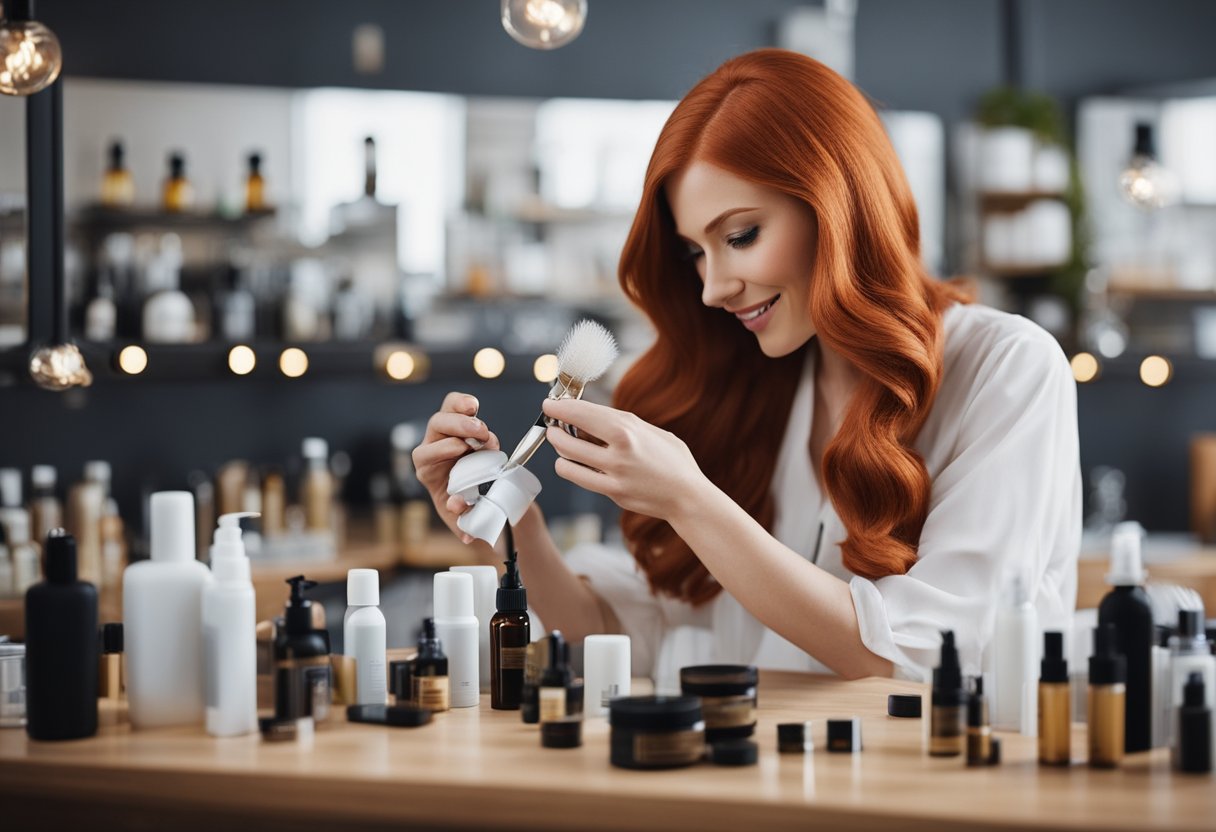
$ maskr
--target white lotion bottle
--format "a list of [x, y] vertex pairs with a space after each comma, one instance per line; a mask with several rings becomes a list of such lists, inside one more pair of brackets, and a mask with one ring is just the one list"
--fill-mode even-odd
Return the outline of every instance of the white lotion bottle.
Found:
[[1036, 609], [1030, 597], [1028, 582], [1019, 574], [1013, 580], [1005, 600], [997, 612], [994, 637], [994, 677], [992, 728], [999, 730], [1018, 731], [1027, 736], [1037, 736], [1037, 695], [1031, 695], [1031, 690], [1037, 693], [1040, 635]]
[[243, 512], [221, 515], [210, 554], [213, 581], [203, 589], [202, 614], [204, 646], [205, 720], [207, 733], [218, 737], [238, 736], [257, 732], [257, 679], [255, 594], [239, 522], [242, 517], [257, 517], [258, 513]]
[[474, 590], [472, 576], [457, 572], [440, 572], [435, 574], [433, 586], [435, 630], [448, 659], [450, 708], [477, 707], [480, 701], [479, 672], [479, 624], [474, 612]]
[[345, 655], [353, 657], [356, 663], [356, 703], [362, 705], [383, 705], [387, 702], [386, 667], [386, 620], [379, 607], [379, 575], [376, 569], [361, 568], [348, 570], [347, 589], [348, 607], [344, 616], [343, 640]]
[[195, 559], [195, 532], [193, 495], [189, 492], [158, 492], [151, 496], [151, 559], [131, 564], [123, 573], [123, 619], [130, 721], [136, 729], [202, 723], [205, 711], [203, 674], [202, 595], [212, 575], [205, 565]]
[[490, 692], [491, 673], [490, 668], [490, 622], [497, 611], [496, 601], [499, 578], [497, 568], [489, 565], [476, 565], [472, 566], [452, 566], [449, 571], [469, 574], [473, 578], [474, 596], [474, 612], [479, 622], [479, 668], [480, 690], [483, 694]]

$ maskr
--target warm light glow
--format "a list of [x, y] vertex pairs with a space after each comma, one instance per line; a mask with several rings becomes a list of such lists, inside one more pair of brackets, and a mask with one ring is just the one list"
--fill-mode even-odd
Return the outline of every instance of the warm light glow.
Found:
[[409, 378], [414, 372], [416, 364], [413, 355], [403, 350], [396, 350], [389, 354], [385, 363], [385, 370], [388, 376], [394, 380], [403, 381]]
[[587, 13], [587, 0], [501, 0], [501, 17], [504, 28], [517, 42], [535, 49], [554, 49], [572, 41], [580, 34], [585, 24]]
[[142, 373], [148, 365], [148, 358], [144, 349], [136, 345], [129, 345], [121, 350], [118, 360], [120, 369], [127, 374], [134, 375]]
[[1142, 382], [1151, 387], [1160, 387], [1169, 382], [1172, 376], [1172, 365], [1166, 358], [1154, 355], [1145, 358], [1140, 365], [1140, 375]]
[[58, 39], [52, 31], [37, 21], [21, 21], [5, 20], [0, 27], [0, 92], [7, 95], [26, 96], [39, 92], [52, 84], [59, 76], [62, 65], [62, 54]]
[[243, 376], [252, 372], [256, 365], [256, 356], [253, 350], [249, 346], [243, 345], [237, 345], [230, 350], [228, 356], [228, 363], [229, 367], [234, 374]]
[[535, 378], [540, 382], [549, 383], [553, 381], [557, 378], [559, 370], [559, 364], [557, 356], [552, 354], [547, 354], [539, 357], [535, 360], [533, 370]]
[[280, 369], [284, 375], [290, 378], [297, 378], [305, 374], [308, 369], [309, 361], [305, 352], [301, 349], [292, 347], [284, 350], [280, 355], [279, 364]]
[[492, 348], [483, 348], [476, 353], [473, 361], [475, 372], [480, 376], [487, 379], [499, 377], [505, 369], [505, 358], [499, 350]]
[[1094, 380], [1098, 375], [1100, 368], [1099, 363], [1095, 356], [1085, 351], [1074, 356], [1071, 361], [1071, 365], [1075, 380], [1080, 383], [1085, 383]]

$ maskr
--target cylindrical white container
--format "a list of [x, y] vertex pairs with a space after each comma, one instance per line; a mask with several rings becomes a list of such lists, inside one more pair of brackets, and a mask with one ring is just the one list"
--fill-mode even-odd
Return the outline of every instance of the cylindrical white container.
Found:
[[203, 723], [204, 717], [202, 610], [202, 590], [211, 580], [211, 572], [195, 558], [194, 503], [190, 492], [159, 492], [151, 496], [151, 559], [133, 564], [124, 571], [123, 615], [129, 713], [133, 727], [141, 728]]
[[344, 617], [344, 653], [356, 660], [356, 702], [361, 705], [368, 704], [383, 705], [387, 702], [386, 645], [386, 621], [379, 607], [379, 575], [375, 569], [350, 569], [348, 573], [348, 608]]
[[609, 702], [613, 698], [629, 696], [631, 692], [631, 660], [630, 639], [627, 635], [598, 634], [587, 636], [584, 641], [584, 714], [588, 717], [597, 717], [607, 715]]
[[474, 590], [472, 576], [457, 572], [440, 572], [435, 574], [433, 586], [435, 627], [436, 633], [448, 658], [450, 708], [476, 707], [480, 700], [479, 673], [479, 624], [474, 612]]
[[985, 130], [981, 136], [980, 153], [980, 185], [985, 191], [1006, 192], [1025, 192], [1032, 190], [1034, 157], [1036, 148], [1035, 135], [1028, 129], [1017, 127], [1000, 127]]
[[994, 654], [993, 671], [995, 682], [993, 693], [992, 726], [999, 730], [1017, 731], [1032, 736], [1037, 735], [1037, 697], [1030, 695], [1029, 690], [1037, 690], [1039, 663], [1039, 648], [1042, 638], [1038, 625], [1037, 612], [1030, 598], [1026, 582], [1019, 576], [1014, 579], [1008, 599], [997, 612], [994, 639]]
[[496, 602], [498, 583], [498, 572], [495, 567], [487, 565], [450, 567], [450, 571], [468, 574], [473, 578], [474, 600], [474, 613], [478, 619], [479, 631], [479, 676], [481, 693], [487, 693], [490, 689], [490, 621], [497, 611]]
[[236, 736], [257, 732], [257, 680], [255, 595], [250, 576], [250, 567], [241, 537], [239, 519], [248, 513], [221, 515], [211, 552], [213, 582], [204, 587], [202, 601], [202, 617], [204, 644], [205, 718], [207, 732], [214, 736]]

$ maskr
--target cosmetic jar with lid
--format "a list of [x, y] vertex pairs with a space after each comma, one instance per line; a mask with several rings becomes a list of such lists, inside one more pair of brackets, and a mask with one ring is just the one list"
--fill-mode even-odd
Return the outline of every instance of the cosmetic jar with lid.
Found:
[[684, 696], [701, 697], [708, 742], [713, 743], [721, 740], [747, 738], [753, 734], [756, 723], [756, 715], [758, 672], [754, 666], [732, 665], [702, 665], [682, 668], [680, 672], [681, 690]]
[[616, 766], [633, 769], [671, 768], [692, 765], [701, 760], [705, 752], [705, 726], [700, 698], [689, 696], [645, 696], [620, 698], [609, 701], [611, 763]]

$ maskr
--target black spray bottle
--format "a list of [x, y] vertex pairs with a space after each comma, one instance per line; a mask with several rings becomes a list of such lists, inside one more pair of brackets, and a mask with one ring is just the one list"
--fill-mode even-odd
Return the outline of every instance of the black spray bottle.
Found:
[[98, 723], [98, 596], [94, 585], [77, 580], [77, 555], [75, 539], [62, 529], [53, 529], [47, 538], [45, 565], [46, 580], [30, 588], [25, 599], [27, 733], [34, 740], [62, 740], [88, 737], [96, 734]]
[[275, 644], [275, 715], [277, 720], [293, 720], [309, 716], [321, 722], [328, 717], [331, 700], [331, 672], [328, 635], [325, 631], [314, 629], [312, 623], [312, 605], [303, 592], [317, 584], [301, 575], [286, 580], [291, 586], [291, 593], [285, 612], [284, 626], [277, 630]]
[[491, 662], [491, 704], [493, 709], [518, 710], [521, 704], [526, 653], [530, 638], [530, 619], [527, 609], [527, 594], [519, 575], [512, 532], [509, 523], [506, 530], [507, 537], [508, 557], [496, 596], [496, 613], [490, 620]]
[[1131, 753], [1148, 750], [1152, 745], [1152, 649], [1155, 642], [1155, 629], [1150, 600], [1142, 585], [1145, 578], [1141, 565], [1141, 541], [1142, 529], [1136, 522], [1118, 524], [1111, 537], [1111, 568], [1105, 580], [1114, 587], [1100, 602], [1098, 613], [1098, 626], [1112, 625], [1115, 633], [1115, 652], [1124, 656], [1126, 661], [1126, 697], [1124, 737], [1124, 752]]

